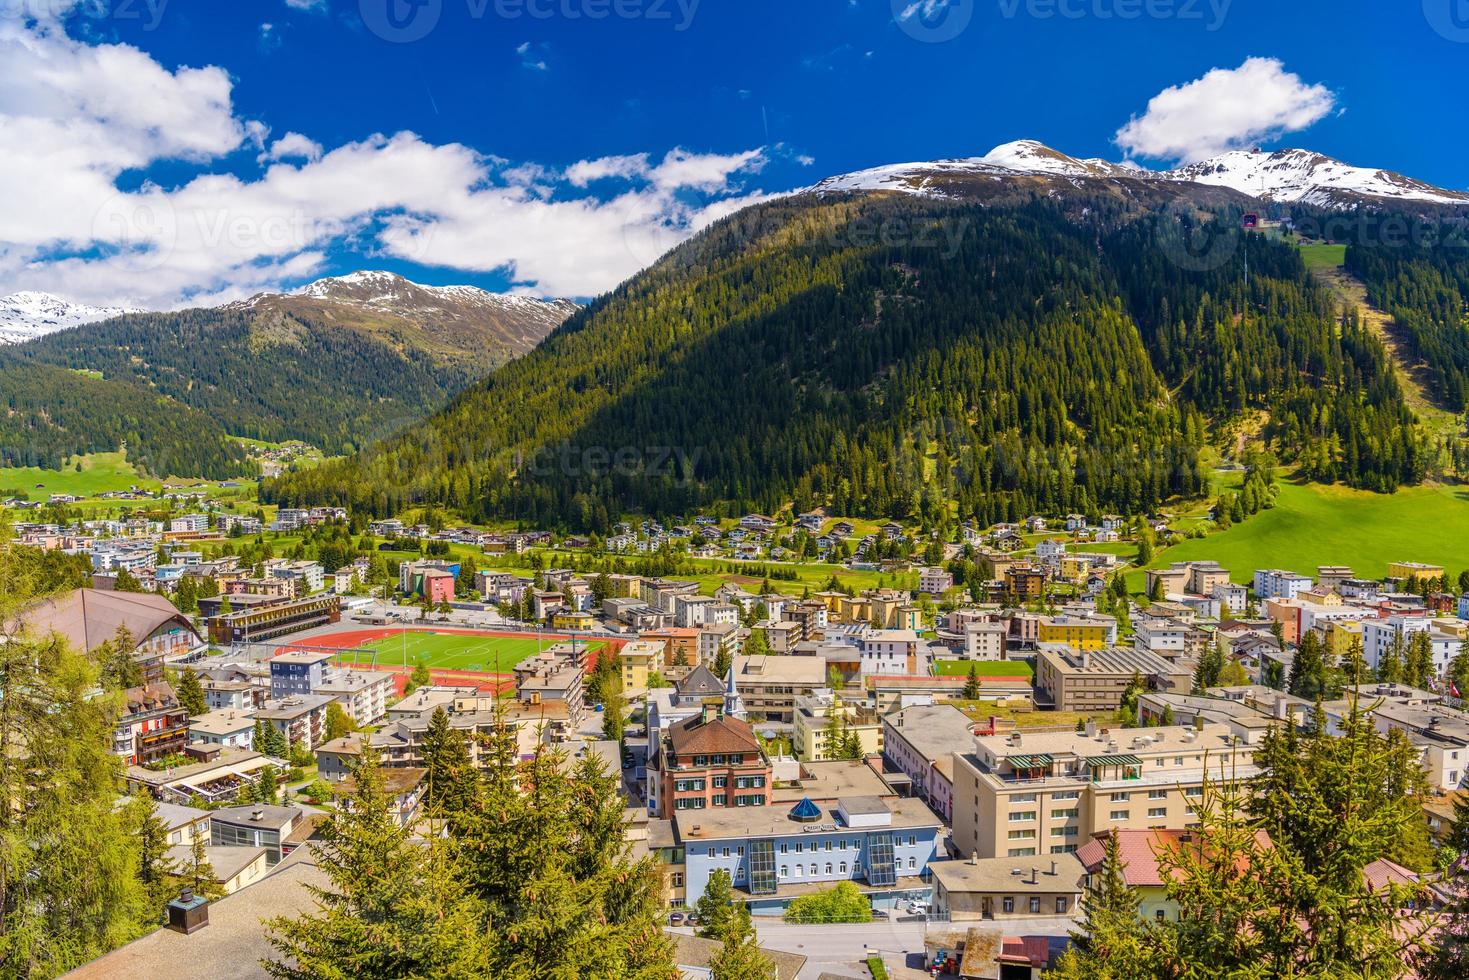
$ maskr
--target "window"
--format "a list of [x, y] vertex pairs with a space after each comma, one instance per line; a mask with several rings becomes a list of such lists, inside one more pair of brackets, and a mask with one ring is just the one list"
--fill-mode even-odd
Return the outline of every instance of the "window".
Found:
[[1066, 820], [1078, 818], [1079, 812], [1079, 808], [1070, 808], [1068, 809], [1053, 809], [1051, 812], [1052, 819], [1059, 820]]
[[694, 757], [694, 766], [699, 767], [708, 766], [708, 757], [703, 755], [698, 755]]
[[1166, 818], [1167, 814], [1167, 807], [1157, 807], [1148, 809], [1148, 818]]
[[1051, 828], [1050, 836], [1055, 837], [1064, 837], [1077, 836], [1079, 833], [1079, 827], [1072, 825], [1067, 826], [1055, 827]]
[[716, 849], [712, 846], [708, 848], [707, 855], [710, 858], [714, 858], [716, 854]]
[[917, 841], [915, 835], [909, 835], [908, 839], [908, 843], [909, 847], [916, 846]]
[[1165, 800], [1169, 792], [1165, 789], [1154, 789], [1149, 791], [1148, 796], [1148, 800]]
[[722, 754], [716, 754], [711, 757], [712, 764], [716, 766], [725, 764], [726, 757]]
[[1075, 800], [1079, 799], [1079, 792], [1074, 790], [1063, 791], [1052, 794], [1052, 801], [1060, 801]]
[[891, 832], [880, 832], [869, 835], [868, 853], [869, 883], [879, 886], [890, 886], [896, 883], [893, 850], [893, 838]]
[[908, 867], [910, 870], [916, 868], [916, 859], [911, 856], [907, 859], [908, 863]]
[[783, 842], [779, 846], [780, 853], [784, 854], [788, 853], [788, 844]]
[[1008, 832], [1007, 838], [1010, 840], [1026, 840], [1035, 838], [1036, 834], [1035, 829], [1026, 829], [1024, 830], [1013, 830]]
[[1018, 794], [1010, 797], [1011, 803], [1027, 804], [1036, 802], [1036, 794]]
[[717, 789], [722, 788], [726, 788], [728, 783], [728, 778], [725, 776], [715, 776], [712, 780], [713, 787]]
[[750, 843], [750, 893], [755, 894], [773, 894], [777, 887], [774, 863], [774, 848], [771, 840], [755, 840]]
[[846, 875], [848, 872], [848, 866], [847, 862], [841, 862], [839, 865], [839, 871], [842, 875]]
[[674, 872], [671, 876], [671, 881], [672, 887], [677, 888], [684, 887], [684, 874], [680, 872]]
[[1009, 814], [1009, 822], [1021, 822], [1032, 821], [1036, 819], [1036, 811], [1032, 810], [1025, 811], [1013, 812]]
[[829, 876], [833, 874], [833, 867], [832, 863], [828, 862], [825, 866], [825, 874]]
[[1166, 913], [1164, 909], [1158, 909], [1155, 913], [1155, 917], [1158, 922], [1162, 922], [1166, 921]]
[[739, 856], [744, 856], [745, 850], [743, 846], [738, 846], [736, 849], [736, 854]]
[[804, 842], [797, 842], [795, 846], [795, 853], [799, 854], [803, 852], [804, 848]]
[[1013, 858], [1016, 857], [1026, 857], [1035, 855], [1035, 848], [1016, 848], [1008, 850], [1008, 856]]
[[1115, 821], [1123, 821], [1129, 819], [1130, 815], [1130, 810], [1112, 810], [1109, 819]]
[[787, 865], [780, 865], [780, 877], [785, 878], [789, 877], [789, 870]]
[[804, 864], [796, 864], [796, 877], [804, 877]]
[[1185, 796], [1190, 797], [1200, 797], [1203, 795], [1203, 791], [1202, 787], [1189, 787], [1185, 789]]
[[731, 852], [729, 847], [723, 847], [722, 850], [721, 856], [725, 858], [730, 857]]
[[1015, 901], [1012, 896], [1005, 896], [1002, 901], [1002, 908], [1005, 913], [1014, 913]]
[[1039, 914], [1041, 907], [1041, 899], [1038, 897], [1031, 897], [1029, 900], [1029, 910], [1031, 914]]
[[1114, 803], [1123, 802], [1128, 802], [1130, 799], [1130, 793], [1123, 792], [1121, 793], [1112, 793], [1109, 800]]
[[1058, 915], [1064, 915], [1068, 913], [1069, 902], [1067, 898], [1063, 897], [1059, 897], [1055, 899], [1055, 913]]

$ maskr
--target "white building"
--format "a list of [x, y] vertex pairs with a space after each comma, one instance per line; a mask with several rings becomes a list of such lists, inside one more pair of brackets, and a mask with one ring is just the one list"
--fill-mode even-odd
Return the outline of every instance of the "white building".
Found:
[[992, 661], [1006, 659], [1007, 640], [1007, 628], [1002, 622], [972, 622], [965, 627], [965, 655], [967, 659]]
[[919, 591], [934, 596], [938, 596], [948, 591], [953, 585], [953, 576], [947, 571], [941, 568], [933, 567], [927, 567], [919, 569]]
[[1253, 585], [1254, 591], [1258, 599], [1281, 598], [1294, 599], [1301, 592], [1313, 588], [1314, 582], [1311, 577], [1290, 571], [1276, 569], [1262, 570], [1254, 571]]

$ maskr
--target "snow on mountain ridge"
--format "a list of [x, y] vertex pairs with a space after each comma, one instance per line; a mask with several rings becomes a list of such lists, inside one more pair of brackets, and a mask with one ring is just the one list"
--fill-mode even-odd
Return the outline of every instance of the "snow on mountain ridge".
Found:
[[828, 178], [808, 190], [817, 193], [874, 190], [888, 190], [924, 196], [944, 196], [933, 185], [935, 178], [955, 176], [1005, 180], [1019, 175], [1067, 179], [1123, 179], [1189, 182], [1228, 188], [1261, 200], [1334, 206], [1353, 196], [1452, 205], [1469, 203], [1469, 193], [1445, 190], [1387, 170], [1355, 167], [1311, 151], [1290, 149], [1272, 152], [1236, 151], [1168, 171], [1149, 171], [1130, 162], [1115, 163], [1098, 159], [1079, 160], [1032, 140], [1022, 140], [1000, 145], [982, 157], [891, 165]]
[[20, 291], [0, 299], [0, 344], [19, 344], [61, 330], [141, 311], [118, 307], [97, 307], [68, 301], [48, 293], [32, 291]]

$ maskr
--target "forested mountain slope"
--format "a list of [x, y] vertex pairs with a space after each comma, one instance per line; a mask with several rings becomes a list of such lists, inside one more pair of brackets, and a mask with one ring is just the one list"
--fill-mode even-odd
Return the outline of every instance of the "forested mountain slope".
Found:
[[143, 470], [158, 476], [181, 475], [218, 479], [253, 472], [244, 450], [209, 416], [137, 385], [96, 378], [56, 366], [20, 362], [9, 352], [0, 352], [0, 402], [6, 410], [0, 417], [0, 464], [7, 466], [37, 466], [56, 470], [71, 456], [127, 448], [131, 460]]
[[[1292, 248], [1253, 238], [1248, 292], [1237, 252], [1199, 263], [1187, 245], [1204, 218], [1173, 183], [1145, 208], [1112, 181], [1102, 192], [1020, 189], [985, 206], [892, 193], [803, 195], [748, 210], [714, 227], [574, 317], [535, 351], [466, 391], [433, 419], [352, 459], [271, 482], [265, 494], [281, 502], [336, 501], [384, 514], [427, 500], [476, 517], [500, 516], [602, 529], [623, 510], [680, 513], [721, 502], [735, 509], [827, 504], [844, 513], [892, 516], [936, 512], [944, 500], [957, 501], [960, 516], [992, 521], [1043, 511], [1150, 510], [1171, 496], [1205, 489], [1198, 454], [1210, 417], [1252, 406], [1270, 411], [1272, 436], [1322, 476], [1382, 490], [1422, 478], [1422, 460], [1412, 420], [1377, 342], [1350, 319], [1342, 324]], [[1239, 211], [1226, 211], [1214, 232], [1238, 228]]]

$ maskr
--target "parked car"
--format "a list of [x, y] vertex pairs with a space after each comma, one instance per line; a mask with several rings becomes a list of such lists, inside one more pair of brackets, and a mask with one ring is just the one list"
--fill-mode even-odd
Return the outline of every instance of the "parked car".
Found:
[[686, 918], [684, 913], [675, 911], [670, 914], [669, 919], [670, 926], [679, 926], [683, 924]]
[[909, 902], [907, 906], [907, 913], [914, 915], [927, 915], [929, 911], [929, 906], [927, 902], [916, 900]]

